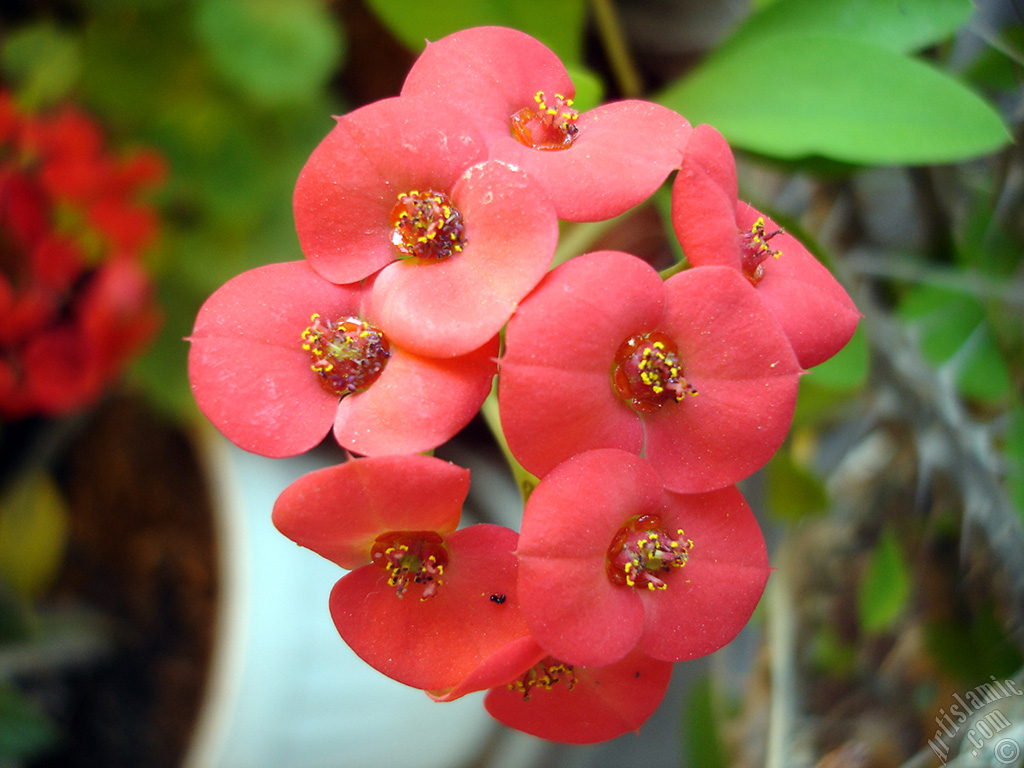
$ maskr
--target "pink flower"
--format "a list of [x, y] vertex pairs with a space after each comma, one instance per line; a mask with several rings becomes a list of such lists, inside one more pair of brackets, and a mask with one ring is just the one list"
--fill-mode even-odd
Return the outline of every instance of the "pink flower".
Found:
[[549, 656], [542, 659], [510, 683], [490, 690], [484, 700], [488, 713], [504, 725], [552, 741], [573, 744], [589, 744], [607, 740], [638, 729], [654, 712], [664, 697], [671, 676], [672, 664], [647, 657], [634, 651], [614, 664], [598, 668], [569, 665]]
[[293, 200], [299, 242], [311, 266], [331, 282], [352, 283], [382, 270], [374, 286], [374, 304], [396, 343], [416, 353], [437, 357], [460, 355], [476, 349], [496, 335], [522, 299], [549, 269], [558, 235], [556, 214], [546, 196], [525, 171], [502, 162], [486, 160], [486, 147], [476, 130], [460, 116], [423, 99], [395, 98], [373, 103], [344, 116], [312, 154], [298, 179]]
[[483, 27], [458, 31], [428, 46], [409, 71], [401, 95], [424, 97], [444, 112], [460, 110], [483, 137], [492, 157], [524, 169], [541, 182], [555, 204], [559, 218], [574, 221], [594, 221], [614, 217], [646, 199], [678, 165], [691, 127], [682, 116], [656, 104], [638, 100], [619, 101], [579, 114], [573, 107], [574, 88], [566, 70], [555, 54], [534, 38], [511, 28]]
[[304, 452], [318, 444], [332, 427], [339, 445], [360, 454], [413, 453], [428, 450], [446, 441], [471, 420], [491, 388], [498, 345], [497, 338], [465, 356], [439, 359], [413, 354], [395, 342], [367, 302], [369, 288], [358, 285], [338, 286], [323, 279], [303, 261], [264, 266], [238, 275], [216, 291], [201, 308], [190, 340], [189, 375], [199, 409], [233, 442], [248, 451], [279, 458]]
[[515, 548], [518, 534], [501, 526], [478, 524], [456, 531], [468, 489], [469, 471], [435, 458], [412, 455], [359, 459], [311, 473], [292, 483], [276, 501], [272, 521], [283, 534], [352, 572], [339, 579], [330, 596], [330, 611], [340, 635], [358, 655], [377, 670], [402, 683], [425, 690], [446, 691], [458, 685], [495, 653], [529, 635], [517, 607]]
[[755, 291], [735, 270], [717, 266], [687, 270], [665, 281], [646, 263], [630, 254], [608, 251], [582, 255], [554, 269], [523, 304], [508, 325], [499, 381], [500, 418], [512, 452], [527, 470], [540, 477], [574, 454], [594, 448], [613, 447], [644, 455], [661, 475], [667, 487], [680, 492], [703, 492], [735, 483], [763, 465], [783, 441], [790, 425], [801, 371], [785, 337]]
[[793, 237], [779, 228], [772, 220], [745, 203], [737, 202], [737, 182], [734, 158], [724, 138], [712, 126], [700, 125], [693, 131], [673, 187], [672, 216], [674, 229], [689, 263], [694, 266], [717, 265], [729, 267], [741, 272], [752, 283], [787, 335], [802, 366], [808, 368], [829, 359], [846, 344], [855, 331], [860, 316], [850, 297], [825, 267]]
[[747, 622], [763, 592], [769, 571], [764, 540], [755, 518], [738, 490], [734, 486], [703, 494], [679, 494], [664, 489], [656, 471], [640, 457], [615, 449], [600, 449], [576, 455], [544, 477], [527, 501], [518, 548], [520, 605], [533, 637], [552, 656], [575, 665], [600, 667], [617, 662], [634, 649], [661, 661], [682, 661], [706, 655], [729, 643]]

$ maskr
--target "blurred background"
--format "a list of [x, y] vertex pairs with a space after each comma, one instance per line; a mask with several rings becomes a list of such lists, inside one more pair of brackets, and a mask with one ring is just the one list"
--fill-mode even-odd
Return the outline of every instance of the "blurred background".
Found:
[[[1022, 765], [1024, 613], [1024, 162], [1024, 10], [1018, 0], [509, 0], [450, 0], [442, 5], [402, 0], [7, 0], [0, 19], [0, 766], [355, 767], [409, 760], [428, 766], [595, 766], [644, 759], [678, 767]], [[752, 623], [732, 645], [704, 660], [678, 665], [665, 703], [640, 733], [586, 749], [546, 744], [491, 723], [476, 697], [443, 706], [381, 677], [347, 654], [325, 608], [338, 569], [285, 541], [269, 524], [273, 499], [294, 477], [341, 457], [329, 444], [297, 460], [260, 459], [226, 445], [198, 414], [188, 389], [185, 342], [201, 302], [230, 277], [260, 264], [300, 259], [290, 197], [298, 172], [337, 115], [396, 92], [424, 41], [482, 23], [515, 27], [540, 38], [568, 64], [581, 110], [623, 96], [649, 98], [720, 130], [737, 151], [741, 195], [802, 239], [845, 285], [865, 317], [847, 349], [803, 378], [794, 429], [778, 456], [743, 487], [767, 535], [774, 572]], [[564, 225], [563, 248], [629, 250], [663, 269], [682, 257], [668, 223], [668, 186], [650, 201], [609, 223]], [[470, 516], [517, 526], [520, 499], [483, 424], [475, 422], [439, 453], [474, 470]]]

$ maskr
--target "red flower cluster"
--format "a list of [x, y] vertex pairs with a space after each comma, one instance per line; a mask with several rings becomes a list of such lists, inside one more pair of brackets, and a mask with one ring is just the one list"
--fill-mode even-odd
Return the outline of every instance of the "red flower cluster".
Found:
[[[232, 279], [203, 306], [191, 339], [190, 374], [201, 410], [235, 443], [268, 456], [292, 455], [313, 447], [331, 428], [339, 444], [362, 457], [302, 477], [280, 495], [272, 516], [281, 533], [349, 570], [330, 594], [330, 610], [339, 632], [358, 655], [383, 673], [443, 701], [485, 689], [488, 712], [507, 725], [557, 741], [590, 744], [639, 728], [662, 700], [673, 664], [712, 653], [744, 627], [762, 594], [769, 572], [764, 536], [735, 483], [761, 468], [786, 437], [804, 368], [834, 355], [851, 337], [859, 316], [845, 292], [798, 242], [736, 198], [735, 167], [730, 149], [715, 131], [646, 101], [619, 101], [582, 114], [573, 108], [573, 85], [556, 55], [524, 33], [494, 27], [465, 30], [426, 47], [398, 95], [342, 116], [299, 174], [293, 205], [304, 261], [263, 267]], [[539, 478], [525, 506], [520, 532], [492, 525], [459, 526], [470, 473], [424, 453], [448, 440], [470, 420], [490, 391], [494, 375], [503, 434], [518, 463]], [[616, 216], [645, 200], [674, 172], [673, 223], [690, 267], [666, 279], [636, 255], [592, 251], [550, 270], [560, 221], [594, 221]]]
[[141, 254], [156, 236], [157, 222], [154, 212], [138, 199], [142, 193], [156, 186], [166, 173], [162, 158], [150, 151], [142, 151], [124, 159], [108, 153], [98, 124], [71, 105], [51, 114], [37, 115], [21, 111], [10, 94], [0, 91], [0, 414], [6, 417], [64, 414], [89, 404], [155, 333], [160, 323], [149, 276], [141, 262]]

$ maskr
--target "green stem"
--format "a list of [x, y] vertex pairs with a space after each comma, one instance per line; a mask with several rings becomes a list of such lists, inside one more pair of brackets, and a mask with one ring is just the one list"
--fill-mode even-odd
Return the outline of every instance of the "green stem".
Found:
[[509, 447], [501, 425], [497, 396], [496, 384], [481, 406], [480, 411], [503, 454], [511, 470], [516, 483], [521, 493], [524, 503], [539, 481], [537, 477], [525, 470], [512, 453]]
[[642, 79], [633, 61], [614, 7], [612, 0], [591, 0], [591, 5], [598, 31], [606, 52], [617, 84], [624, 98], [638, 98], [643, 92]]

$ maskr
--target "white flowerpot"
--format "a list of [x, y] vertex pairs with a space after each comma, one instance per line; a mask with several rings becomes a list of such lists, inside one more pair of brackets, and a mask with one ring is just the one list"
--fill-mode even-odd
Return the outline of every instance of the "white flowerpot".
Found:
[[340, 639], [328, 611], [329, 589], [345, 572], [332, 563], [284, 538], [271, 524], [271, 511], [278, 494], [297, 477], [323, 465], [324, 460], [309, 456], [281, 460], [263, 458], [241, 451], [213, 432], [203, 440], [218, 510], [221, 593], [208, 690], [194, 739], [183, 765], [187, 768], [357, 768], [413, 762], [418, 768], [453, 768], [471, 761], [496, 728], [483, 708], [479, 694], [446, 704], [432, 703], [425, 694], [392, 681], [363, 663]]

